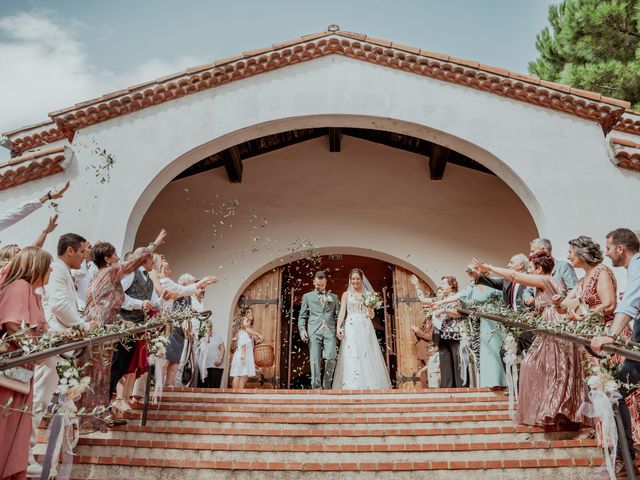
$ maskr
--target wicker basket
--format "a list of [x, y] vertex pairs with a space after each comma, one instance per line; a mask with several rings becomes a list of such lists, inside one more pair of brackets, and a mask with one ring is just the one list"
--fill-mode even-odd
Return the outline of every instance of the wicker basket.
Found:
[[272, 345], [265, 343], [254, 346], [254, 361], [256, 366], [262, 368], [266, 368], [274, 366], [275, 358], [274, 349]]

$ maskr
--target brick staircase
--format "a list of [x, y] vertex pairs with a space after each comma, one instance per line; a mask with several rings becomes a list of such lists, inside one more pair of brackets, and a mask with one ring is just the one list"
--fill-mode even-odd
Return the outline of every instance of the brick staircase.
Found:
[[98, 433], [80, 438], [72, 478], [83, 479], [244, 479], [379, 478], [408, 479], [576, 479], [595, 478], [601, 475], [602, 453], [594, 440], [574, 439], [576, 433], [517, 426], [509, 419], [506, 398], [502, 393], [483, 389], [460, 389], [322, 392], [274, 390], [204, 390], [178, 388], [165, 392], [161, 406], [151, 411], [146, 427], [140, 426], [141, 411], [130, 412], [128, 425], [104, 434]]

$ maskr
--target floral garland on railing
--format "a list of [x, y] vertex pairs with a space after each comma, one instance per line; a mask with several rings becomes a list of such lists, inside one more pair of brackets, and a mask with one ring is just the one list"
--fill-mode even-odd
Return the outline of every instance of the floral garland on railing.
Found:
[[[15, 352], [6, 353], [9, 349], [10, 343], [20, 344], [22, 354], [31, 354], [43, 351], [66, 344], [70, 341], [93, 339], [99, 339], [104, 336], [116, 334], [124, 334], [135, 328], [146, 327], [151, 328], [164, 326], [170, 324], [176, 325], [185, 320], [189, 320], [196, 315], [193, 310], [187, 308], [164, 313], [150, 317], [144, 323], [134, 324], [124, 321], [87, 331], [75, 326], [60, 332], [51, 333], [46, 332], [37, 337], [23, 322], [21, 329], [11, 336], [5, 334], [0, 340], [0, 361], [15, 357]], [[126, 336], [113, 342], [122, 342], [127, 340]]]

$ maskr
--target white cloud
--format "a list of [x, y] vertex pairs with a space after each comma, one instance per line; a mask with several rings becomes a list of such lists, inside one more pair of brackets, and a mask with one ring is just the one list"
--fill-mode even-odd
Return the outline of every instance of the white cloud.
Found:
[[[0, 133], [45, 120], [49, 112], [114, 91], [175, 72], [206, 62], [206, 60], [190, 56], [185, 56], [174, 59], [151, 58], [131, 71], [117, 72], [100, 70], [96, 68], [84, 46], [74, 33], [85, 29], [76, 22], [61, 23], [50, 11], [33, 11], [0, 18], [0, 64], [3, 68], [0, 77]], [[8, 156], [7, 150], [0, 148], [0, 159]]]

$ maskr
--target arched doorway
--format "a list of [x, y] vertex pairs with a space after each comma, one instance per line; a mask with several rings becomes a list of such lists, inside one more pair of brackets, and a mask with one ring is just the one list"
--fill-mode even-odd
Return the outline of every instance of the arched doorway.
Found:
[[[276, 358], [274, 367], [261, 369], [249, 385], [258, 388], [272, 388], [305, 389], [310, 388], [310, 373], [308, 357], [308, 346], [300, 339], [297, 321], [303, 294], [312, 290], [312, 278], [316, 270], [325, 270], [328, 278], [327, 288], [340, 297], [348, 282], [348, 275], [353, 268], [362, 268], [375, 290], [383, 294], [384, 304], [372, 321], [394, 388], [413, 388], [420, 381], [416, 375], [415, 338], [410, 329], [411, 325], [420, 325], [423, 318], [415, 290], [409, 279], [413, 272], [388, 261], [361, 255], [344, 254], [337, 251], [329, 254], [314, 253], [266, 272], [253, 281], [240, 295], [236, 308], [236, 314], [249, 307], [253, 310], [255, 318], [254, 328], [265, 337], [265, 342], [274, 346]], [[421, 279], [422, 289], [428, 293], [432, 289]]]

